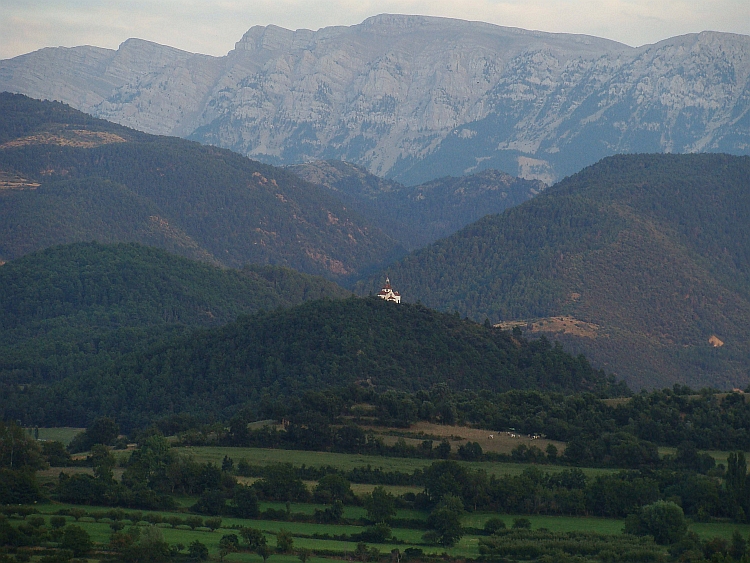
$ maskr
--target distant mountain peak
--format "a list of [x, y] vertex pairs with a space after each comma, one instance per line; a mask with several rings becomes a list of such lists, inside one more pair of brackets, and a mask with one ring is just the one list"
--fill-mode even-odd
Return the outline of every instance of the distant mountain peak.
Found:
[[196, 55], [142, 40], [128, 40], [116, 51], [81, 48], [42, 51], [0, 62], [0, 88], [38, 98], [58, 99], [94, 115], [151, 133], [176, 135], [227, 148], [276, 165], [333, 159], [349, 161], [410, 186], [438, 177], [496, 168], [524, 178], [552, 182], [612, 154], [655, 152], [705, 152], [750, 153], [750, 36], [708, 31], [680, 36], [637, 48], [599, 37], [525, 30], [479, 22], [417, 15], [379, 14], [357, 25], [291, 30], [272, 25], [251, 27], [226, 57]]

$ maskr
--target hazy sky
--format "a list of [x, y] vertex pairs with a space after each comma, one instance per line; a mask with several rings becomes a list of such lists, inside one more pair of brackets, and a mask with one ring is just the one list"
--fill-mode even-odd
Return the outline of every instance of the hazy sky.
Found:
[[672, 36], [707, 30], [730, 32], [750, 35], [750, 0], [355, 0], [99, 0], [1, 0], [0, 5], [0, 59], [8, 58], [44, 47], [87, 45], [115, 48], [127, 38], [136, 37], [198, 53], [225, 55], [251, 26], [273, 24], [290, 29], [314, 29], [334, 25], [352, 25], [379, 13], [423, 14], [489, 22], [500, 25], [554, 32], [580, 33], [609, 38], [634, 46], [652, 43]]

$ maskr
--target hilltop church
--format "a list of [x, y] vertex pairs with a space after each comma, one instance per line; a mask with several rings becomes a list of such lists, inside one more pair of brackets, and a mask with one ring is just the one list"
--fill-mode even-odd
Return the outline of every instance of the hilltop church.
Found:
[[393, 290], [388, 277], [386, 277], [385, 284], [384, 286], [377, 295], [382, 299], [386, 300], [391, 302], [400, 303], [401, 297], [399, 292]]

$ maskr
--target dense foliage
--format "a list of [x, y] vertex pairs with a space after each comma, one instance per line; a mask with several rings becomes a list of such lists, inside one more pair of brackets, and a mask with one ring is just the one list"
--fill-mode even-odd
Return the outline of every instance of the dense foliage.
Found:
[[327, 190], [305, 182], [293, 174], [251, 160], [231, 152], [178, 139], [148, 135], [83, 115], [59, 103], [35, 101], [23, 96], [0, 93], [0, 136], [4, 141], [0, 150], [0, 177], [10, 178], [13, 188], [0, 191], [0, 259], [7, 260], [55, 244], [96, 239], [102, 242], [134, 241], [159, 246], [192, 258], [240, 268], [247, 263], [282, 265], [337, 280], [361, 274], [403, 252], [398, 245], [386, 235], [346, 208]]
[[[747, 384], [746, 358], [750, 347], [750, 334], [746, 320], [750, 315], [750, 235], [744, 225], [750, 209], [750, 158], [707, 154], [699, 155], [628, 155], [608, 158], [553, 186], [532, 200], [499, 215], [485, 217], [452, 236], [408, 256], [387, 271], [402, 294], [436, 308], [491, 321], [569, 316], [594, 324], [595, 338], [559, 335], [593, 360], [637, 387], [658, 387], [678, 382], [724, 388]], [[380, 280], [375, 277], [361, 292], [374, 289]], [[708, 343], [715, 334], [724, 346]]]
[[[218, 326], [235, 319], [239, 314], [294, 305], [313, 298], [346, 296], [347, 292], [331, 282], [272, 266], [247, 266], [241, 270], [224, 269], [176, 256], [159, 249], [133, 244], [102, 245], [97, 243], [79, 243], [47, 249], [19, 258], [0, 267], [0, 384], [4, 390], [1, 410], [12, 404], [17, 385], [61, 380], [90, 369], [109, 365], [128, 353], [145, 348], [160, 339], [201, 326]], [[17, 411], [13, 419], [26, 417]]]
[[278, 398], [295, 396], [307, 390], [348, 386], [354, 382], [377, 388], [416, 391], [444, 382], [453, 390], [472, 389], [503, 390], [533, 388], [564, 392], [589, 391], [605, 394], [614, 382], [592, 368], [583, 356], [573, 357], [543, 339], [529, 342], [505, 332], [415, 305], [397, 305], [374, 298], [314, 301], [290, 309], [259, 313], [217, 329], [197, 332], [122, 358], [116, 365], [69, 374], [63, 381], [49, 381], [46, 386], [31, 385], [11, 390], [2, 403], [6, 416], [23, 419], [32, 418], [37, 425], [85, 423], [94, 416], [113, 416], [125, 429], [146, 424], [156, 416], [178, 413], [210, 413], [225, 420], [244, 403], [259, 404], [264, 396]]

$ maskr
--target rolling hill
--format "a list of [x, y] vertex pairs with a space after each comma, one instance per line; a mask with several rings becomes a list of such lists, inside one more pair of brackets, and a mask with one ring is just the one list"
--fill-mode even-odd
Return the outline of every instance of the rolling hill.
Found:
[[566, 392], [587, 391], [606, 395], [615, 382], [590, 366], [583, 356], [573, 357], [545, 340], [530, 341], [500, 330], [415, 305], [397, 305], [375, 298], [351, 298], [342, 300], [316, 300], [288, 309], [257, 313], [221, 327], [179, 335], [121, 357], [117, 363], [97, 365], [59, 377], [48, 377], [28, 385], [6, 385], [0, 401], [0, 411], [6, 417], [17, 418], [38, 424], [85, 424], [98, 415], [114, 416], [127, 429], [147, 425], [155, 418], [176, 413], [210, 414], [224, 421], [243, 406], [258, 406], [261, 401], [299, 395], [306, 391], [358, 384], [382, 390], [419, 391], [440, 384], [455, 390], [477, 390], [542, 389]]
[[216, 327], [236, 319], [238, 315], [296, 305], [310, 299], [345, 297], [350, 294], [327, 280], [301, 274], [285, 268], [266, 266], [248, 266], [240, 270], [223, 269], [170, 254], [160, 249], [134, 244], [102, 245], [98, 243], [79, 243], [41, 250], [0, 266], [0, 381], [7, 392], [19, 385], [60, 381], [91, 368], [111, 365], [121, 360], [124, 355], [147, 347], [162, 339], [189, 332], [199, 327]]
[[[558, 183], [539, 196], [500, 215], [487, 216], [450, 237], [414, 253], [388, 268], [390, 279], [406, 300], [496, 323], [502, 322], [553, 335], [570, 349], [585, 353], [595, 365], [624, 378], [632, 387], [658, 387], [680, 382], [694, 386], [745, 387], [749, 381], [750, 325], [750, 231], [746, 228], [750, 210], [750, 158], [706, 153], [702, 155], [633, 155], [610, 157]], [[380, 278], [359, 286], [362, 293], [375, 289]]]
[[247, 263], [280, 265], [335, 280], [346, 280], [365, 273], [405, 252], [392, 238], [345, 208], [329, 191], [309, 183], [286, 171], [256, 162], [231, 152], [175, 138], [148, 135], [89, 116], [58, 103], [44, 102], [6, 93], [0, 95], [0, 261], [6, 261], [52, 245], [78, 241], [135, 242], [161, 247], [184, 256], [224, 266], [241, 267]]
[[461, 177], [444, 177], [416, 186], [406, 187], [394, 181], [380, 178], [369, 173], [362, 167], [339, 161], [316, 161], [287, 168], [306, 180], [329, 188], [351, 209], [367, 218], [397, 240], [405, 249], [414, 250], [453, 233], [487, 214], [497, 213], [528, 200], [548, 187], [541, 181], [517, 178], [496, 170], [488, 170]]

